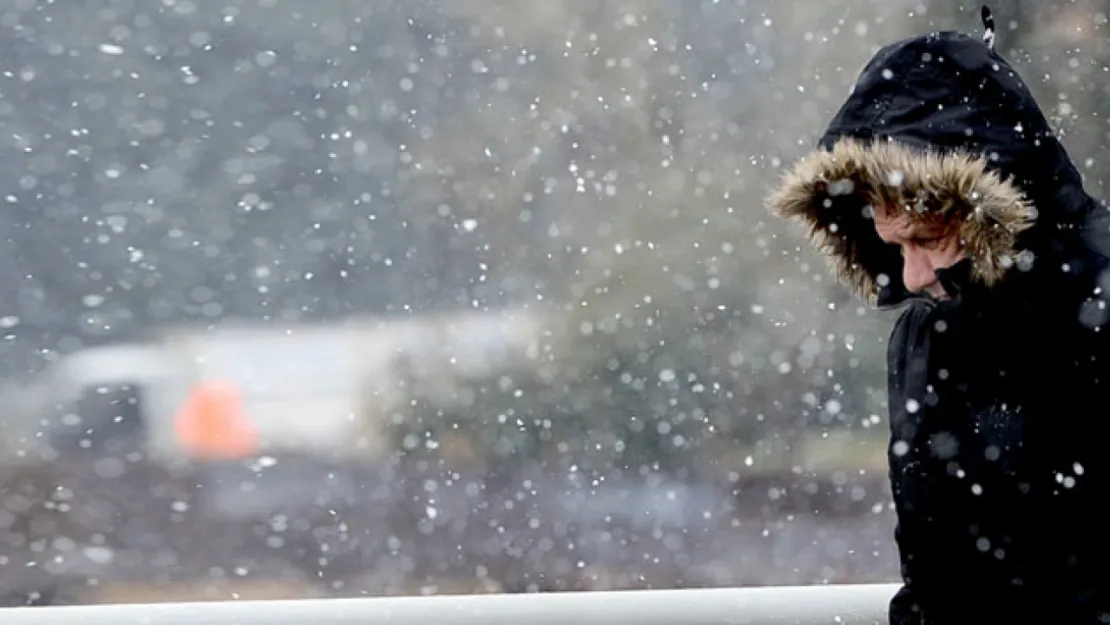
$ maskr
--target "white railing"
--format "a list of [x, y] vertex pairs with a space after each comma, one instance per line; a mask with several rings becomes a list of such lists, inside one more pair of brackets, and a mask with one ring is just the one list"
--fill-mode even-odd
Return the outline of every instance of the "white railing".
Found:
[[145, 604], [0, 609], [0, 622], [4, 625], [303, 625], [531, 625], [885, 625], [887, 621], [887, 604], [897, 587], [883, 584], [725, 589], [671, 590], [422, 597]]

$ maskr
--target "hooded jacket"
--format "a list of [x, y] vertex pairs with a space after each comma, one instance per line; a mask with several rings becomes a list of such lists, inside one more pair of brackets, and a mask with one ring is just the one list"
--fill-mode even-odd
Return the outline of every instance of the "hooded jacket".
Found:
[[[959, 33], [937, 32], [886, 45], [870, 61], [813, 152], [792, 166], [768, 201], [775, 214], [803, 222], [814, 244], [827, 255], [839, 279], [871, 304], [900, 311], [888, 345], [888, 389], [891, 435], [888, 453], [903, 585], [889, 606], [892, 624], [925, 624], [1045, 622], [1067, 624], [1110, 622], [1110, 527], [1102, 510], [1110, 501], [1110, 330], [1104, 290], [1110, 234], [1106, 210], [1085, 193], [1080, 176], [1019, 75], [988, 43]], [[905, 291], [900, 251], [878, 238], [869, 205], [895, 201], [914, 217], [942, 214], [956, 224], [966, 259], [937, 274], [950, 298], [940, 301]]]

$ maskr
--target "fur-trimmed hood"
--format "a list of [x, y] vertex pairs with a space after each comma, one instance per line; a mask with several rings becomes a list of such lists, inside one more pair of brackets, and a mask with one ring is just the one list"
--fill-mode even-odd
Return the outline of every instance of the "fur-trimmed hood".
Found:
[[903, 206], [911, 214], [949, 217], [956, 226], [970, 267], [969, 281], [989, 288], [998, 284], [1017, 267], [1026, 270], [1048, 245], [1045, 234], [1079, 223], [1094, 203], [1082, 190], [1081, 179], [1028, 90], [1012, 68], [989, 47], [978, 40], [959, 33], [932, 33], [886, 46], [867, 64], [849, 97], [833, 119], [814, 152], [792, 165], [766, 201], [774, 214], [803, 222], [814, 245], [829, 257], [839, 279], [870, 304], [894, 304], [903, 297], [901, 252], [878, 238], [869, 207], [879, 204]]
[[943, 215], [959, 224], [958, 231], [965, 254], [972, 260], [972, 279], [990, 286], [998, 282], [1018, 258], [1017, 235], [1032, 225], [1036, 212], [1019, 187], [988, 168], [987, 159], [963, 153], [942, 154], [925, 152], [894, 141], [843, 138], [830, 150], [818, 150], [798, 162], [768, 201], [776, 215], [801, 221], [807, 227], [812, 243], [829, 257], [840, 280], [873, 304], [881, 288], [900, 278], [901, 258], [880, 239], [874, 229], [869, 210], [874, 205], [899, 205], [912, 215]]

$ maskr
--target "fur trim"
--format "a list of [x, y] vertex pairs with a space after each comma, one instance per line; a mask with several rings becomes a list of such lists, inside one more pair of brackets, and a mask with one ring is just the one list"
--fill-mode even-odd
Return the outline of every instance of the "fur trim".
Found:
[[999, 281], [1015, 260], [1017, 235], [1032, 225], [1037, 212], [1018, 185], [988, 168], [988, 160], [960, 152], [950, 153], [926, 152], [895, 141], [879, 140], [869, 142], [848, 138], [839, 140], [831, 150], [819, 150], [802, 159], [785, 175], [778, 189], [766, 201], [774, 214], [806, 223], [812, 244], [828, 256], [839, 279], [869, 303], [875, 304], [882, 274], [890, 280], [901, 280], [901, 253], [881, 240], [874, 229], [869, 206], [897, 202], [915, 216], [959, 221], [959, 235], [966, 254], [973, 260], [972, 279], [990, 286]]

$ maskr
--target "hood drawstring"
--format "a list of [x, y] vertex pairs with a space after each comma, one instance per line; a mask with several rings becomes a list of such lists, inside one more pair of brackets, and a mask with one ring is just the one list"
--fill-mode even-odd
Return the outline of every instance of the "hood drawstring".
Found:
[[981, 17], [984, 28], [983, 41], [987, 48], [994, 50], [995, 46], [996, 32], [995, 24], [993, 16], [988, 6], [983, 5], [981, 9]]

